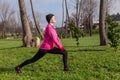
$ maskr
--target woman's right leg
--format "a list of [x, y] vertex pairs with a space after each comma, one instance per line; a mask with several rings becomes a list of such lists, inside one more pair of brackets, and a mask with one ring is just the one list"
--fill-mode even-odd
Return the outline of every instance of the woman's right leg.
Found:
[[69, 70], [67, 62], [68, 58], [67, 60], [68, 54], [66, 50], [62, 51], [60, 49], [56, 48], [55, 48], [51, 50], [48, 50], [49, 53], [56, 54], [62, 54], [63, 56], [63, 61], [64, 67], [64, 71], [68, 71]]
[[17, 73], [21, 72], [21, 68], [24, 67], [24, 66], [32, 63], [35, 62], [44, 56], [47, 52], [48, 51], [40, 49], [36, 54], [37, 55], [35, 55], [30, 59], [25, 60], [25, 61], [16, 67], [15, 66], [15, 71], [16, 69]]

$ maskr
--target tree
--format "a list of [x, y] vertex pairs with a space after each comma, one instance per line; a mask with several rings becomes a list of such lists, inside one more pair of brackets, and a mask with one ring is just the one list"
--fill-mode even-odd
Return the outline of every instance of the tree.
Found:
[[92, 29], [93, 23], [93, 19], [95, 12], [97, 4], [98, 3], [94, 0], [73, 0], [75, 1], [71, 3], [74, 5], [75, 9], [75, 11], [74, 11], [72, 16], [76, 25], [76, 26], [80, 28], [82, 24], [83, 26], [84, 24], [84, 28], [87, 32], [87, 34], [88, 32], [91, 37], [92, 35]]
[[115, 50], [116, 52], [118, 48], [120, 43], [120, 26], [117, 22], [113, 21], [111, 17], [109, 15], [107, 18], [108, 27], [108, 31], [107, 36], [109, 40], [110, 43], [109, 43], [111, 47], [113, 47]]
[[114, 5], [114, 2], [117, 0], [106, 0], [106, 8], [107, 12], [106, 10], [107, 13], [108, 15]]
[[65, 26], [66, 32], [65, 37], [67, 37], [68, 31], [68, 24], [70, 21], [68, 20], [70, 20], [68, 8], [68, 4], [67, 0], [65, 0], [65, 4], [66, 14], [66, 22]]
[[9, 22], [11, 18], [14, 18], [12, 17], [15, 13], [15, 11], [8, 3], [4, 2], [2, 3], [1, 1], [0, 6], [0, 18], [2, 26], [1, 29], [2, 33], [2, 37], [5, 38], [7, 30], [6, 28], [8, 28], [8, 26], [10, 22]]
[[40, 30], [40, 27], [38, 22], [34, 13], [34, 10], [32, 0], [30, 0], [31, 7], [32, 13], [34, 20], [35, 25], [37, 30], [40, 35], [41, 39], [43, 39], [43, 36]]
[[23, 31], [23, 46], [26, 47], [30, 47], [30, 43], [32, 38], [32, 34], [30, 28], [30, 27], [27, 16], [26, 9], [25, 5], [24, 0], [18, 0], [19, 4], [19, 7], [21, 19]]
[[64, 33], [63, 34], [64, 30], [63, 32], [64, 26], [64, 12], [65, 14], [64, 7], [64, 2], [66, 1], [62, 0], [62, 24], [60, 30], [60, 34], [59, 32], [60, 36], [59, 34], [60, 38], [62, 38]]
[[64, 0], [62, 0], [62, 28], [64, 25]]
[[120, 13], [115, 14], [111, 15], [111, 18], [115, 21], [120, 21]]
[[92, 28], [93, 24], [93, 19], [95, 12], [97, 4], [98, 3], [94, 0], [83, 0], [83, 15], [82, 13], [83, 17], [82, 15], [83, 19], [83, 23], [86, 29], [87, 33], [89, 33], [90, 36], [92, 36], [92, 32], [93, 26]]
[[76, 0], [76, 19], [75, 23], [76, 21], [76, 25], [78, 28], [80, 24], [81, 14], [83, 7], [83, 0]]
[[106, 24], [106, 0], [100, 0], [100, 7], [99, 20], [99, 28], [100, 42], [101, 47], [102, 46], [107, 45], [107, 36], [105, 28], [106, 30], [105, 22]]

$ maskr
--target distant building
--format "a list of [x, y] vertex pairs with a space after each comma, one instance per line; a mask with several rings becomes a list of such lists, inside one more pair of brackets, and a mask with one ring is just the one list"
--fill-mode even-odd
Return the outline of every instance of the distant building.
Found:
[[114, 21], [117, 22], [119, 25], [120, 23], [120, 21]]
[[99, 27], [99, 21], [93, 21], [93, 29], [98, 29]]

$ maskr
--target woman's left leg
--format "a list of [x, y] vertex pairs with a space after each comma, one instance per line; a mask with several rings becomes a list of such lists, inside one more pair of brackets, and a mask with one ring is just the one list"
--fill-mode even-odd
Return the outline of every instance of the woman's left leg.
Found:
[[24, 66], [35, 62], [44, 56], [47, 52], [47, 50], [39, 49], [39, 51], [31, 58], [26, 60], [19, 65], [15, 67], [15, 69], [17, 73], [21, 73], [21, 68], [24, 67]]

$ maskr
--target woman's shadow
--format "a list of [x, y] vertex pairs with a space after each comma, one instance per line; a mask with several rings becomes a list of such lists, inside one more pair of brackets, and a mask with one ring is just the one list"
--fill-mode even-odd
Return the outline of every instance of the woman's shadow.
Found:
[[0, 48], [0, 50], [8, 50], [17, 48], [18, 48], [18, 49], [23, 47], [21, 46], [15, 46], [17, 47], [12, 47], [4, 48]]
[[[107, 50], [102, 48], [96, 48], [99, 46], [82, 46], [78, 47], [74, 46], [68, 46], [72, 48], [74, 48], [67, 51], [70, 52], [82, 52], [80, 51], [88, 52], [92, 51], [93, 52], [99, 52]], [[76, 48], [78, 49], [73, 49]], [[67, 45], [66, 47], [68, 47]], [[80, 47], [81, 47], [81, 48], [80, 49]]]
[[0, 73], [2, 73], [6, 72], [10, 73], [14, 71], [14, 68], [10, 68], [4, 67], [0, 67]]

